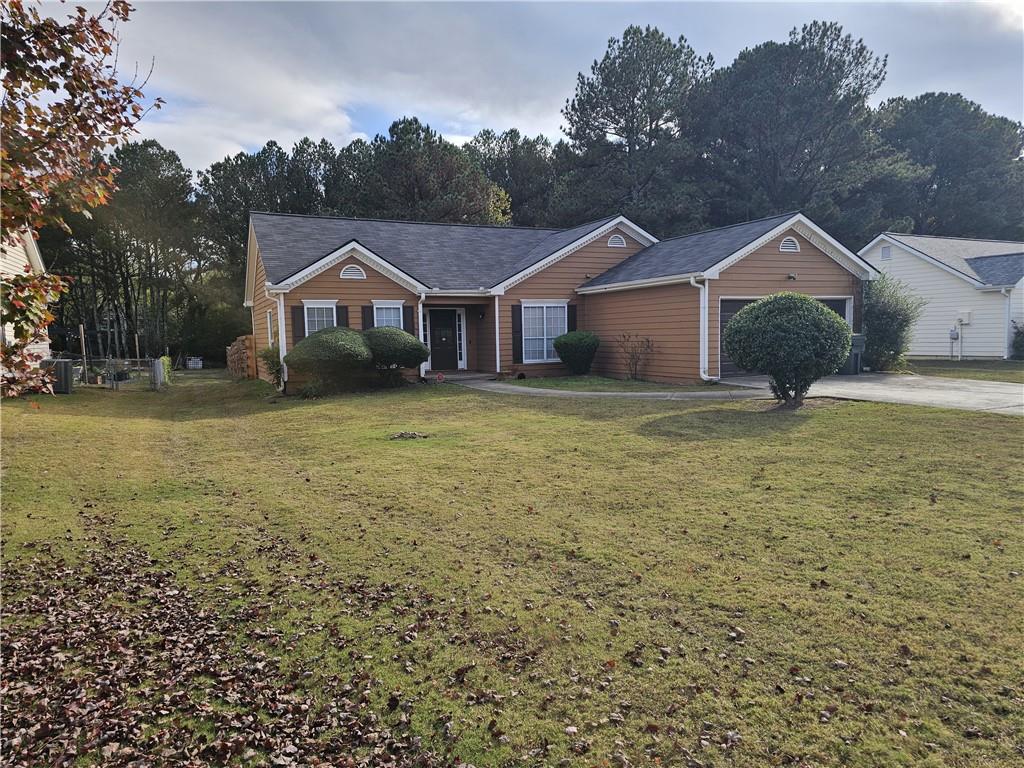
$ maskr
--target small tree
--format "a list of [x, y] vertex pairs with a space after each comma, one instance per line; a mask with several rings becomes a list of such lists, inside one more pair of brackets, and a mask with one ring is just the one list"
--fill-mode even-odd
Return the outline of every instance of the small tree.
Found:
[[1011, 359], [1018, 360], [1024, 360], [1024, 326], [1020, 325], [1016, 321], [1012, 321], [1014, 331], [1011, 343]]
[[911, 294], [903, 283], [884, 272], [879, 278], [868, 283], [865, 288], [863, 322], [865, 337], [864, 363], [873, 370], [885, 371], [897, 368], [903, 363], [905, 354], [910, 344], [913, 327], [927, 302]]
[[599, 338], [595, 333], [588, 331], [573, 331], [554, 338], [553, 345], [560, 358], [574, 375], [584, 375], [589, 373], [600, 342]]
[[429, 355], [427, 347], [414, 336], [398, 328], [385, 326], [367, 329], [362, 333], [371, 352], [373, 365], [383, 380], [388, 384], [394, 386], [402, 382], [402, 369], [414, 368], [427, 360]]
[[819, 301], [802, 294], [784, 292], [765, 297], [742, 308], [727, 324], [722, 335], [723, 349], [741, 369], [769, 375], [772, 392], [780, 402], [800, 406], [812, 382], [838, 371], [849, 355], [852, 334], [845, 321]]
[[300, 341], [285, 355], [284, 362], [288, 368], [310, 377], [317, 391], [329, 391], [343, 388], [356, 382], [360, 374], [368, 370], [373, 359], [363, 335], [359, 331], [342, 327], [329, 327], [315, 332]]
[[283, 368], [280, 356], [280, 348], [276, 345], [272, 345], [261, 350], [258, 354], [259, 359], [264, 363], [275, 387], [280, 388], [282, 382]]
[[626, 360], [629, 379], [639, 379], [639, 373], [647, 358], [653, 352], [654, 346], [653, 341], [648, 337], [644, 337], [628, 333], [623, 333], [616, 340], [618, 346]]
[[[31, 273], [28, 266], [23, 274], [3, 277], [0, 307], [0, 324], [4, 329], [4, 339], [0, 356], [0, 368], [2, 372], [2, 396], [13, 397], [36, 392], [52, 392], [52, 371], [41, 369], [38, 364], [42, 356], [29, 350], [30, 345], [45, 340], [47, 328], [54, 318], [48, 307], [69, 288], [68, 282], [56, 275]], [[6, 338], [9, 327], [11, 338]]]

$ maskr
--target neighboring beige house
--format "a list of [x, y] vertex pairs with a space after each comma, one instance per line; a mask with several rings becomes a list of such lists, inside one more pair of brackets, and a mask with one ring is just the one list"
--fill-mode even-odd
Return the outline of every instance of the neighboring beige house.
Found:
[[897, 278], [914, 294], [927, 302], [915, 327], [908, 355], [916, 357], [1007, 358], [1011, 353], [1013, 323], [1024, 324], [1024, 242], [913, 235], [887, 232], [878, 236], [858, 253], [876, 268]]
[[[250, 217], [245, 305], [250, 308], [257, 350], [277, 343], [281, 356], [313, 330], [338, 325], [360, 329], [384, 325], [398, 326], [421, 338], [431, 351], [419, 374], [464, 370], [528, 376], [566, 373], [551, 344], [556, 336], [575, 329], [596, 331], [602, 340], [594, 372], [617, 377], [626, 376], [626, 362], [615, 341], [623, 332], [652, 338], [654, 349], [640, 373], [646, 380], [670, 382], [710, 380], [739, 372], [720, 351], [719, 330], [743, 304], [784, 289], [813, 295], [842, 316], [855, 330], [859, 328], [863, 282], [878, 273], [800, 213], [790, 213], [662, 241], [620, 215], [565, 230], [387, 221], [253, 212]], [[286, 387], [301, 383], [285, 370]], [[269, 378], [261, 360], [257, 375]]]
[[[23, 230], [19, 235], [16, 243], [10, 244], [0, 240], [0, 274], [13, 275], [24, 273], [26, 265], [30, 267], [33, 273], [45, 273], [45, 266], [33, 235], [27, 230]], [[28, 350], [44, 357], [49, 357], [50, 349], [48, 340], [44, 340], [29, 345]], [[3, 344], [7, 342], [12, 330], [9, 326], [1, 329]]]

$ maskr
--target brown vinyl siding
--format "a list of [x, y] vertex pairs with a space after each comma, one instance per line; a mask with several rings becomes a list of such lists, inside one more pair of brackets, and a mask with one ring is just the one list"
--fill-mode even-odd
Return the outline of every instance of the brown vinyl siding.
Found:
[[[725, 270], [717, 280], [709, 280], [708, 335], [709, 374], [718, 376], [719, 354], [719, 301], [721, 297], [734, 298], [758, 297], [782, 291], [792, 291], [820, 297], [854, 296], [854, 329], [860, 328], [860, 307], [861, 281], [794, 230], [789, 230]], [[787, 236], [796, 238], [800, 245], [800, 253], [781, 253], [778, 244]], [[798, 277], [794, 280], [787, 279], [792, 272]]]
[[643, 379], [658, 382], [678, 383], [699, 380], [699, 291], [685, 283], [663, 286], [586, 295], [582, 297], [586, 320], [580, 327], [597, 333], [601, 341], [594, 364], [594, 373], [617, 378], [626, 378], [628, 374], [626, 359], [616, 341], [624, 333], [651, 338], [654, 348], [638, 375]]
[[[254, 346], [257, 353], [269, 346], [268, 337], [267, 314], [269, 310], [272, 314], [272, 324], [273, 336], [276, 342], [278, 333], [277, 326], [277, 305], [275, 299], [267, 296], [265, 288], [266, 278], [265, 268], [259, 255], [257, 253], [254, 274], [253, 299], [251, 308]], [[272, 381], [265, 363], [257, 355], [256, 365], [258, 378], [268, 381]]]
[[[500, 299], [501, 371], [512, 374], [523, 372], [526, 376], [562, 375], [568, 372], [562, 363], [529, 363], [513, 364], [512, 335], [512, 306], [524, 300], [567, 299], [577, 306], [577, 329], [586, 329], [586, 321], [583, 299], [574, 290], [586, 281], [599, 275], [641, 249], [643, 245], [631, 237], [624, 230], [616, 229], [604, 234], [593, 242], [577, 250], [511, 288]], [[626, 247], [609, 247], [606, 242], [614, 234], [620, 234], [626, 239]]]

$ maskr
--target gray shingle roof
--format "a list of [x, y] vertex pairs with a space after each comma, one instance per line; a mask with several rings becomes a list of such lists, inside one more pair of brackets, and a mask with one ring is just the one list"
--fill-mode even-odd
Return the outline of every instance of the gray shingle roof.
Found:
[[566, 230], [535, 228], [448, 224], [295, 215], [253, 212], [250, 217], [268, 280], [278, 284], [353, 240], [428, 287], [445, 290], [472, 290], [494, 286], [616, 217], [610, 217]]
[[1016, 283], [1024, 273], [1024, 242], [904, 234], [886, 232], [886, 236], [928, 256], [967, 276], [989, 285], [1010, 285]]
[[755, 240], [761, 237], [795, 215], [791, 212], [766, 218], [686, 235], [661, 241], [642, 250], [588, 282], [582, 287], [595, 287], [604, 285], [703, 272]]

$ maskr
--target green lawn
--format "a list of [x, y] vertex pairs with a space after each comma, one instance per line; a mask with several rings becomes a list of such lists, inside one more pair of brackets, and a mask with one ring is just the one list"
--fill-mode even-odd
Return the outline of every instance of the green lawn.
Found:
[[692, 391], [710, 391], [714, 389], [732, 388], [727, 385], [713, 384], [701, 384], [681, 385], [650, 382], [639, 380], [623, 380], [594, 375], [536, 377], [521, 379], [512, 378], [504, 379], [505, 383], [529, 387], [582, 391], [615, 392], [646, 391], [650, 392], [673, 391], [679, 392]]
[[[150, 739], [176, 738], [253, 765], [271, 757], [270, 745], [244, 753], [227, 738], [240, 723], [322, 722], [310, 740], [336, 755], [352, 731], [331, 707], [349, 708], [410, 748], [477, 765], [604, 765], [1019, 766], [1024, 722], [1024, 576], [1024, 513], [1019, 421], [1007, 416], [869, 403], [812, 400], [798, 412], [776, 412], [768, 402], [585, 400], [508, 397], [436, 385], [311, 401], [269, 398], [263, 387], [202, 374], [183, 376], [165, 393], [93, 391], [3, 404], [5, 644], [21, 643], [9, 666], [36, 653], [48, 671], [39, 688], [24, 684], [6, 705], [34, 724], [60, 697], [54, 679], [104, 697], [120, 685]], [[99, 745], [88, 741], [78, 764], [101, 762]], [[36, 673], [25, 663], [5, 673], [5, 685]], [[111, 677], [121, 664], [152, 666], [155, 671]], [[363, 752], [391, 742], [375, 734], [360, 742]], [[399, 431], [422, 432], [428, 439], [390, 440]], [[44, 641], [56, 624], [72, 640]]]
[[907, 362], [907, 370], [915, 374], [934, 376], [1019, 383], [1024, 383], [1024, 361], [1006, 360], [969, 360], [957, 361], [945, 359], [914, 359]]

